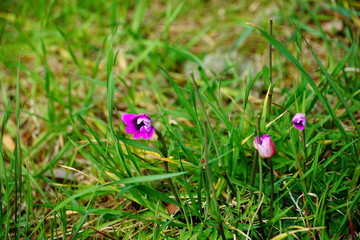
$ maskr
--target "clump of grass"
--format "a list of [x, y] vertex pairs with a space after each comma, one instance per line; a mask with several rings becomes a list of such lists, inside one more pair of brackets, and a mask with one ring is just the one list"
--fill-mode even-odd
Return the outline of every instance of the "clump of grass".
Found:
[[[313, 3], [298, 1], [278, 5], [254, 1], [242, 5], [213, 1], [207, 2], [194, 0], [186, 3], [138, 1], [110, 1], [102, 3], [95, 1], [57, 3], [44, 1], [6, 2], [0, 6], [0, 70], [0, 113], [1, 123], [0, 146], [0, 207], [1, 239], [43, 238], [164, 239], [259, 239], [295, 237], [303, 239], [336, 239], [357, 237], [360, 224], [359, 203], [359, 86], [358, 12], [356, 6], [331, 2]], [[148, 114], [163, 137], [160, 142], [154, 137], [148, 140], [135, 140], [125, 132], [119, 115], [126, 112]], [[253, 142], [254, 136], [269, 134], [276, 144], [277, 152], [270, 161], [259, 161]], [[299, 111], [305, 113], [308, 121], [305, 135], [292, 128], [292, 116]], [[265, 30], [271, 17], [274, 23], [272, 31]]]

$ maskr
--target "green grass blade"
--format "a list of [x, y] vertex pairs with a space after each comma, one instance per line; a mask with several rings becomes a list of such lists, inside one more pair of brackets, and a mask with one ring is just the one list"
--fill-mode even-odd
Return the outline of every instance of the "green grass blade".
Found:
[[[317, 56], [314, 52], [312, 48], [306, 40], [304, 37], [304, 39], [313, 56], [317, 63], [320, 68], [320, 71], [323, 73], [327, 80], [330, 84], [346, 110], [356, 129], [358, 133], [359, 135], [360, 133], [360, 128], [353, 114], [341, 93], [340, 90], [335, 83], [332, 77], [327, 71]], [[353, 53], [355, 49], [355, 45], [353, 43], [348, 53]]]
[[150, 1], [148, 0], [138, 0], [135, 8], [134, 19], [133, 19], [131, 28], [134, 33], [139, 33], [141, 25], [143, 22], [145, 17], [146, 11], [150, 3]]
[[167, 48], [175, 52], [181, 56], [192, 61], [197, 64], [203, 69], [204, 69], [204, 66], [201, 60], [195, 55], [181, 47], [172, 45], [165, 45]]
[[67, 36], [63, 30], [58, 26], [57, 25], [57, 29], [60, 34], [64, 39], [66, 43], [69, 53], [71, 56], [75, 64], [79, 67], [81, 67], [81, 66], [71, 46]]
[[166, 70], [161, 67], [159, 67], [166, 76], [170, 82], [178, 98], [181, 103], [185, 108], [189, 114], [191, 118], [194, 122], [197, 122], [197, 115], [190, 103], [188, 99], [186, 99], [182, 92], [180, 87], [176, 83], [172, 77], [168, 74]]
[[342, 135], [343, 139], [347, 142], [349, 141], [344, 129], [338, 118], [328, 102], [319, 89], [305, 70], [300, 63], [285, 47], [285, 46], [271, 36], [266, 32], [258, 27], [258, 26], [251, 24], [249, 24], [258, 30], [272, 45], [274, 47], [281, 53], [291, 62], [295, 65], [297, 69], [301, 72], [307, 82], [312, 88], [315, 92], [320, 100], [326, 108], [332, 117], [339, 130]]
[[72, 142], [67, 142], [59, 152], [49, 161], [40, 169], [40, 171], [35, 174], [34, 177], [38, 177], [45, 173], [45, 172], [50, 170], [62, 159], [64, 154], [70, 149], [71, 143]]
[[16, 130], [15, 143], [14, 156], [15, 188], [15, 222], [17, 231], [15, 235], [15, 239], [20, 239], [22, 215], [21, 212], [22, 198], [23, 192], [22, 183], [23, 179], [22, 174], [22, 159], [21, 155], [20, 132], [20, 116], [21, 112], [20, 101], [20, 67], [22, 54], [21, 52], [19, 63], [18, 73], [16, 79], [16, 97], [15, 95], [16, 103]]
[[[348, 207], [349, 208], [349, 212], [350, 214], [354, 213], [356, 205], [357, 207], [360, 201], [360, 191], [357, 192], [357, 193], [350, 203]], [[348, 222], [348, 216], [346, 213], [343, 217], [343, 218], [337, 232], [335, 236], [335, 239], [339, 238], [343, 231], [343, 230]]]
[[[68, 204], [78, 198], [86, 194], [91, 193], [105, 187], [118, 185], [125, 184], [131, 184], [148, 182], [161, 180], [180, 176], [186, 174], [186, 172], [177, 172], [179, 173], [161, 174], [157, 175], [143, 176], [124, 179], [121, 180], [108, 183], [99, 185], [89, 188], [71, 196], [65, 200], [63, 201], [51, 210], [47, 215], [48, 216], [63, 208]], [[33, 235], [37, 230], [40, 226], [40, 222], [33, 230], [31, 235]]]

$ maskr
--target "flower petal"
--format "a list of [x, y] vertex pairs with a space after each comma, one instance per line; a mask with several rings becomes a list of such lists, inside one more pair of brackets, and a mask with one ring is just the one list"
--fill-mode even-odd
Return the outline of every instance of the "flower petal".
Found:
[[128, 124], [125, 129], [125, 131], [129, 134], [133, 134], [139, 132], [139, 131], [136, 125], [132, 124]]
[[153, 135], [147, 132], [139, 132], [134, 134], [134, 138], [137, 139], [142, 138], [146, 140], [151, 138], [152, 136]]
[[137, 124], [141, 124], [142, 123], [146, 125], [151, 125], [151, 121], [150, 117], [149, 117], [146, 115], [144, 114], [142, 114], [138, 116], [137, 120]]
[[259, 138], [257, 136], [254, 138], [254, 142], [253, 142], [255, 149], [258, 149], [259, 143]]
[[270, 136], [269, 136], [263, 140], [263, 146], [265, 146], [266, 154], [265, 154], [267, 159], [268, 158], [269, 158], [273, 156], [274, 154], [275, 156], [276, 151], [276, 147]]
[[148, 132], [149, 139], [150, 138], [151, 138], [155, 132], [155, 128], [153, 127], [152, 126]]
[[140, 115], [136, 114], [134, 114], [126, 113], [122, 115], [121, 118], [124, 123], [132, 122], [134, 120]]

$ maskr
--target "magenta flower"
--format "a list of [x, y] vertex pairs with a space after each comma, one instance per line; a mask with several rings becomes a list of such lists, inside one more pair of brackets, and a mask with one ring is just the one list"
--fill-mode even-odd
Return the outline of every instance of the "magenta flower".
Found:
[[263, 135], [259, 141], [259, 137], [255, 137], [254, 142], [253, 141], [254, 146], [258, 151], [261, 157], [264, 158], [270, 158], [276, 154], [276, 149], [275, 145], [273, 141], [269, 135]]
[[306, 118], [304, 113], [297, 113], [292, 120], [293, 126], [298, 129], [301, 130], [303, 130], [305, 128], [306, 124]]
[[145, 114], [134, 114], [126, 113], [121, 116], [122, 121], [125, 123], [126, 127], [125, 131], [129, 134], [134, 134], [133, 138], [137, 139], [139, 138], [150, 139], [153, 135], [155, 131], [154, 127], [152, 125], [151, 118], [149, 117]]

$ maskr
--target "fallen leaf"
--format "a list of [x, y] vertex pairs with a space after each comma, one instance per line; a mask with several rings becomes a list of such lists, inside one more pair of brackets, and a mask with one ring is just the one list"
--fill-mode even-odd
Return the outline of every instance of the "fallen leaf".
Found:
[[15, 147], [15, 143], [13, 139], [9, 135], [5, 134], [3, 137], [3, 144], [9, 151], [14, 152]]
[[169, 203], [166, 207], [167, 212], [171, 215], [175, 215], [179, 210], [180, 208], [175, 204]]

